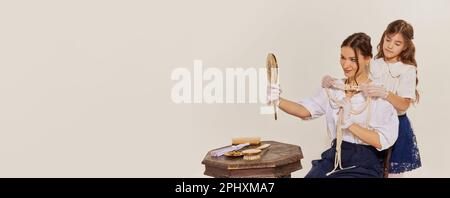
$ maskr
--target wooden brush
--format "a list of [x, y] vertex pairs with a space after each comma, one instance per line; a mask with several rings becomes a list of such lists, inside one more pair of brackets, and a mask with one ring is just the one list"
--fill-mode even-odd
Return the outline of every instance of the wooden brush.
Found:
[[232, 138], [232, 144], [235, 145], [248, 143], [252, 145], [256, 145], [260, 144], [261, 140], [261, 138], [259, 137], [240, 137], [238, 138]]
[[264, 144], [254, 149], [249, 149], [242, 151], [244, 161], [245, 160], [255, 160], [260, 159], [263, 153], [262, 154], [262, 150], [267, 148], [271, 145], [269, 144]]
[[244, 161], [245, 160], [255, 160], [260, 159], [261, 155], [260, 157], [261, 150], [259, 149], [249, 149], [242, 151]]

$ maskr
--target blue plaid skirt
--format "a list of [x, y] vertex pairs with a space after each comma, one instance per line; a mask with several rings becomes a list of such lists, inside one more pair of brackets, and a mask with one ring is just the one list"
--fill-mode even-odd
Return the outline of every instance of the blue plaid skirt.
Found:
[[398, 116], [399, 120], [399, 133], [398, 138], [396, 142], [393, 146], [390, 160], [390, 164], [389, 173], [393, 173], [397, 174], [413, 170], [417, 168], [421, 167], [421, 161], [418, 146], [416, 141], [416, 137], [413, 132], [410, 122], [408, 118], [405, 113], [405, 115]]

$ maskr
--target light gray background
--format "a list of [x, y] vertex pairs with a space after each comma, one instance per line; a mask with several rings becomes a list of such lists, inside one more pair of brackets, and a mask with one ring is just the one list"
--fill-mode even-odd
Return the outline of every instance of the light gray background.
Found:
[[414, 26], [422, 101], [415, 107], [410, 108], [409, 113], [418, 139], [424, 167], [404, 176], [409, 177], [450, 177], [449, 119], [448, 88], [450, 84], [448, 60], [450, 49], [450, 1], [443, 0], [365, 1], [356, 0], [336, 1], [298, 1], [292, 0], [274, 1], [248, 0], [215, 1], [207, 0], [173, 1], [129, 1], [107, 0], [53, 1], [13, 1], [1, 0], [0, 8], [0, 177], [204, 177], [201, 161], [208, 150], [229, 144], [234, 136], [261, 136], [263, 140], [273, 140], [300, 145], [305, 157], [302, 162], [305, 168], [294, 173], [292, 177], [303, 177], [310, 168], [310, 161], [317, 158], [328, 145], [324, 118], [305, 122], [280, 112], [278, 122], [271, 116], [259, 114], [260, 104], [174, 104], [170, 97], [171, 88], [177, 83], [169, 78], [171, 73], [177, 66], [193, 70], [193, 59], [203, 59], [204, 68], [250, 67], [264, 67], [266, 54], [273, 51], [279, 59], [283, 96], [295, 100], [312, 95], [324, 74], [342, 77], [339, 61], [339, 46], [344, 38], [354, 32], [365, 32], [372, 37], [372, 44], [376, 46], [387, 24], [400, 18], [408, 21]]

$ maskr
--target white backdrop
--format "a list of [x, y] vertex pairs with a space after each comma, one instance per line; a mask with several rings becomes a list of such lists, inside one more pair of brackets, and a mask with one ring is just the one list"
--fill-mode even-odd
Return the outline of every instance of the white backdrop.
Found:
[[407, 177], [450, 177], [450, 164], [448, 122], [449, 101], [450, 69], [446, 59], [450, 50], [450, 2], [445, 0], [427, 1], [414, 0], [394, 1], [383, 0], [377, 1], [348, 0], [344, 1], [248, 0], [215, 1], [207, 0], [174, 1], [102, 0], [60, 1], [54, 0], [24, 1], [0, 1], [0, 177], [204, 177], [201, 161], [208, 150], [229, 144], [232, 137], [259, 136], [264, 140], [274, 140], [299, 145], [304, 152], [303, 169], [294, 173], [292, 177], [303, 177], [310, 168], [310, 160], [317, 159], [328, 143], [324, 118], [305, 122], [281, 112], [277, 122], [271, 116], [259, 114], [260, 104], [175, 104], [171, 98], [171, 89], [177, 82], [169, 78], [176, 67], [184, 67], [192, 71], [194, 59], [202, 59], [204, 68], [264, 68], [266, 54], [273, 51], [277, 56], [281, 70], [281, 84], [284, 97], [294, 100], [313, 95], [323, 75], [343, 76], [339, 64], [339, 46], [344, 38], [354, 32], [364, 32], [372, 36], [372, 46], [376, 46], [386, 26], [393, 20], [402, 19], [409, 21], [414, 27], [422, 101], [415, 107], [410, 108], [409, 113], [418, 141], [424, 167], [405, 175]]

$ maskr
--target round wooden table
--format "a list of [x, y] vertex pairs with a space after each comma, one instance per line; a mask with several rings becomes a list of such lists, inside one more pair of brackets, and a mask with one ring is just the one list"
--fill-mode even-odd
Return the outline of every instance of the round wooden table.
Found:
[[[261, 144], [272, 144], [269, 148], [264, 149], [261, 154], [261, 158], [257, 160], [243, 160], [242, 157], [228, 157], [226, 156], [214, 157], [210, 155], [211, 151], [207, 153], [202, 162], [205, 166], [204, 174], [209, 176], [222, 178], [226, 177], [233, 178], [243, 178], [247, 177], [252, 178], [267, 178], [290, 177], [292, 172], [302, 169], [301, 160], [303, 157], [301, 150], [299, 146], [272, 141], [262, 141]], [[258, 145], [250, 146], [243, 148], [245, 149], [258, 147]]]

